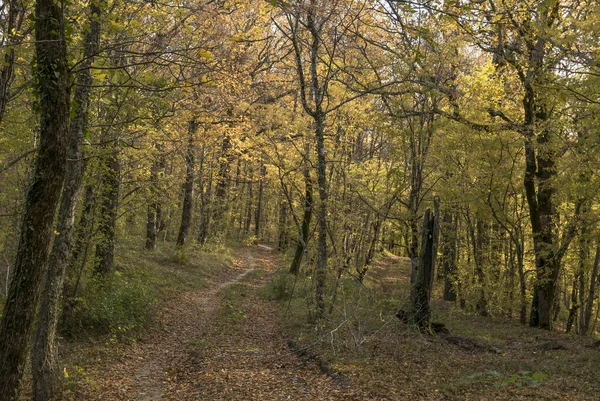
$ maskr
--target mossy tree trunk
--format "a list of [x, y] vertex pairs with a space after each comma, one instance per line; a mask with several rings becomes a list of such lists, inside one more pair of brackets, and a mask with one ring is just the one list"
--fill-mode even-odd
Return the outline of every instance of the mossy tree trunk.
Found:
[[53, 235], [53, 223], [62, 188], [66, 167], [69, 132], [70, 82], [64, 31], [64, 6], [61, 2], [50, 0], [37, 0], [35, 4], [35, 30], [36, 88], [39, 95], [39, 134], [40, 138], [31, 185], [27, 192], [16, 259], [3, 314], [0, 320], [0, 401], [15, 401], [19, 399], [22, 379], [29, 341], [39, 297], [50, 245]]
[[38, 318], [34, 344], [32, 351], [32, 370], [35, 401], [45, 401], [57, 395], [60, 391], [61, 385], [57, 346], [55, 341], [64, 279], [71, 252], [76, 201], [80, 190], [84, 166], [82, 154], [82, 147], [87, 118], [91, 86], [93, 80], [90, 69], [99, 45], [100, 25], [100, 7], [94, 2], [90, 2], [90, 27], [84, 38], [83, 62], [77, 75], [74, 102], [77, 106], [70, 125], [68, 152], [65, 181], [63, 186], [57, 226], [57, 234], [52, 247]]

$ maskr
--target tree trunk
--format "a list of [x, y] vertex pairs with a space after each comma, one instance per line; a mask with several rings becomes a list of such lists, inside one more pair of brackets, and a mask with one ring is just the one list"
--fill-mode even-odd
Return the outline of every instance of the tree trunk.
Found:
[[120, 171], [119, 148], [118, 139], [112, 139], [107, 147], [107, 154], [104, 162], [101, 181], [102, 189], [102, 196], [100, 200], [99, 209], [98, 231], [100, 237], [96, 249], [94, 270], [96, 274], [106, 275], [112, 271], [114, 263], [114, 247], [119, 199], [120, 183]]
[[457, 252], [456, 248], [457, 234], [457, 227], [455, 222], [455, 218], [452, 213], [446, 212], [444, 215], [441, 233], [442, 233], [442, 268], [444, 280], [444, 288], [443, 299], [446, 301], [455, 302], [457, 298], [456, 284], [458, 279], [457, 262]]
[[310, 222], [311, 224], [313, 209], [313, 185], [308, 166], [305, 166], [304, 171], [305, 187], [304, 206], [304, 210], [300, 234], [295, 253], [290, 269], [290, 273], [296, 275], [299, 273], [302, 257], [307, 249], [309, 238]]
[[[530, 215], [534, 245], [534, 249], [536, 264], [536, 282], [534, 286], [534, 291], [530, 319], [530, 326], [549, 330], [553, 328], [552, 320], [554, 313], [556, 289], [560, 266], [560, 262], [556, 254], [557, 241], [554, 227], [554, 223], [558, 218], [553, 198], [554, 192], [551, 182], [556, 173], [552, 157], [545, 152], [539, 152], [536, 158], [531, 140], [533, 132], [526, 138], [526, 161], [525, 186]], [[549, 133], [544, 133], [538, 136], [538, 144], [547, 145]], [[537, 177], [538, 187], [536, 192], [534, 177]]]
[[160, 171], [164, 170], [165, 164], [164, 154], [162, 154], [162, 150], [156, 145], [157, 150], [161, 153], [156, 157], [159, 158], [152, 163], [150, 178], [150, 197], [147, 212], [146, 243], [145, 248], [149, 250], [155, 250], [157, 238], [160, 231], [161, 221], [162, 217], [160, 201], [161, 194], [160, 190], [159, 175]]
[[11, 0], [2, 3], [8, 5], [7, 16], [5, 22], [3, 42], [2, 44], [5, 49], [2, 66], [0, 70], [0, 123], [2, 122], [6, 109], [8, 103], [10, 99], [10, 90], [14, 77], [15, 55], [15, 50], [16, 46], [21, 39], [19, 34], [25, 15], [27, 9], [24, 4], [17, 0]]
[[48, 0], [37, 0], [35, 6], [35, 24], [36, 84], [39, 95], [39, 110], [40, 138], [32, 181], [26, 197], [20, 236], [14, 268], [0, 325], [0, 401], [15, 401], [19, 399], [21, 383], [31, 331], [33, 325], [50, 244], [53, 234], [53, 224], [65, 174], [69, 132], [69, 100], [70, 82], [64, 33], [63, 4]]
[[572, 285], [570, 301], [570, 305], [568, 319], [567, 319], [565, 332], [569, 333], [576, 322], [577, 318], [577, 314], [579, 309], [578, 292], [580, 270], [575, 275]]
[[579, 250], [578, 271], [576, 275], [579, 284], [577, 285], [579, 298], [575, 309], [579, 311], [579, 333], [583, 334], [588, 330], [585, 326], [585, 288], [586, 268], [588, 264], [589, 250], [589, 240], [587, 237], [587, 228], [585, 223], [582, 225], [579, 240]]
[[230, 165], [229, 154], [232, 145], [230, 136], [226, 134], [224, 135], [222, 143], [221, 156], [219, 160], [219, 171], [216, 180], [215, 199], [214, 222], [217, 232], [222, 231], [224, 227], [223, 221], [225, 212], [227, 208], [227, 190], [230, 177], [229, 176], [229, 171]]
[[527, 301], [526, 294], [527, 290], [526, 285], [526, 280], [524, 268], [524, 239], [520, 228], [517, 236], [518, 240], [517, 245], [515, 250], [517, 258], [517, 268], [519, 276], [520, 302], [520, 322], [525, 325], [527, 321]]
[[155, 203], [152, 203], [147, 206], [147, 213], [146, 236], [145, 249], [152, 250], [156, 249], [157, 229], [157, 212]]
[[279, 209], [278, 242], [278, 252], [286, 252], [288, 248], [288, 229], [287, 224], [288, 226], [287, 219], [288, 214], [287, 207], [287, 202], [285, 198], [280, 201]]
[[419, 327], [421, 331], [427, 332], [429, 329], [431, 317], [430, 302], [435, 269], [435, 263], [438, 237], [439, 227], [439, 208], [437, 202], [435, 202], [435, 210], [427, 209], [424, 216], [423, 225], [421, 251], [414, 285], [411, 288], [411, 310], [409, 314], [409, 321]]
[[478, 218], [476, 226], [476, 240], [473, 245], [474, 249], [475, 263], [476, 266], [475, 271], [478, 287], [478, 299], [476, 303], [476, 311], [482, 316], [488, 316], [488, 302], [486, 292], [485, 268], [489, 268], [489, 241], [489, 225]]
[[93, 187], [86, 184], [84, 194], [83, 208], [77, 226], [76, 224], [75, 242], [73, 246], [68, 269], [72, 271], [76, 269], [80, 264], [83, 252], [87, 243], [89, 242], [92, 234], [92, 225], [94, 218], [94, 210], [96, 203]]
[[200, 176], [200, 182], [199, 187], [201, 199], [200, 214], [200, 226], [197, 241], [200, 245], [204, 245], [208, 238], [210, 219], [210, 207], [212, 192], [212, 171], [209, 172], [208, 180], [206, 180], [204, 171], [205, 167], [205, 149], [203, 146], [201, 153], [201, 160], [200, 167], [201, 171]]
[[71, 121], [70, 128], [65, 181], [63, 186], [57, 228], [58, 234], [54, 240], [50, 257], [40, 309], [38, 314], [37, 327], [32, 353], [32, 368], [34, 395], [35, 401], [45, 401], [57, 395], [61, 387], [60, 372], [58, 366], [58, 353], [55, 340], [59, 316], [59, 309], [65, 275], [71, 249], [76, 201], [80, 190], [84, 165], [82, 155], [82, 146], [87, 118], [91, 85], [93, 81], [90, 68], [99, 45], [100, 23], [99, 25], [100, 9], [93, 1], [90, 5], [90, 27], [85, 36], [83, 59], [77, 78], [74, 101], [77, 106], [74, 116]]
[[367, 253], [365, 260], [365, 267], [370, 265], [374, 257], [381, 230], [382, 220], [380, 216], [376, 216], [376, 219], [373, 225], [373, 233]]
[[248, 194], [246, 202], [245, 216], [244, 225], [244, 236], [247, 236], [251, 226], [252, 216], [252, 208], [254, 193], [253, 188], [254, 172], [251, 166], [248, 170], [247, 185], [248, 190]]
[[596, 285], [598, 278], [599, 269], [600, 261], [600, 242], [596, 248], [594, 262], [591, 273], [589, 290], [587, 299], [587, 303], [581, 305], [582, 310], [585, 305], [585, 312], [583, 316], [583, 323], [581, 326], [581, 334], [584, 335], [588, 332], [590, 328], [593, 306], [596, 296]]
[[262, 165], [260, 169], [259, 187], [258, 192], [257, 206], [255, 212], [255, 232], [254, 234], [257, 239], [259, 238], [261, 224], [263, 204], [264, 185], [264, 181], [266, 173], [266, 166]]
[[318, 212], [318, 227], [317, 266], [315, 274], [315, 280], [316, 284], [315, 293], [317, 317], [323, 317], [325, 310], [325, 291], [327, 268], [327, 220], [328, 194], [326, 170], [326, 162], [324, 132], [324, 115], [318, 112], [315, 116], [315, 131], [317, 143], [317, 178], [320, 202]]
[[194, 141], [198, 126], [197, 121], [193, 120], [189, 122], [188, 134], [189, 134], [187, 150], [185, 159], [186, 165], [186, 176], [183, 191], [183, 196], [182, 215], [180, 227], [176, 244], [180, 247], [186, 244], [190, 228], [193, 209], [193, 198], [195, 167], [195, 148]]

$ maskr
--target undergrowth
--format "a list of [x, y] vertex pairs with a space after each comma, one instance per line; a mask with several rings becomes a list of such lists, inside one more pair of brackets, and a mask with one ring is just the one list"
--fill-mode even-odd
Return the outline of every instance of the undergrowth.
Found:
[[[408, 303], [410, 267], [407, 259], [385, 256], [381, 256], [369, 271], [363, 283], [359, 283], [349, 272], [345, 272], [337, 283], [333, 272], [328, 279], [325, 318], [315, 319], [314, 282], [310, 271], [301, 272], [297, 279], [286, 271], [286, 266], [274, 274], [262, 293], [265, 298], [280, 303], [280, 324], [287, 336], [301, 347], [317, 354], [336, 371], [354, 380], [356, 385], [367, 388], [373, 396], [388, 399], [434, 400], [545, 399], [594, 400], [600, 390], [600, 385], [593, 367], [600, 365], [600, 352], [586, 347], [592, 339], [532, 329], [506, 317], [481, 317], [434, 297], [432, 304], [434, 321], [444, 323], [454, 337], [460, 340], [452, 343], [443, 335], [423, 335], [395, 317], [396, 310]], [[567, 350], [546, 351], [539, 347], [548, 342], [561, 342]], [[460, 339], [484, 344], [481, 349], [462, 349]], [[498, 349], [498, 353], [485, 350]]]
[[139, 243], [132, 241], [122, 241], [116, 250], [115, 272], [105, 277], [95, 276], [91, 272], [83, 276], [71, 316], [63, 322], [63, 334], [75, 339], [80, 338], [92, 339], [104, 336], [119, 340], [134, 339], [154, 323], [156, 312], [161, 303], [183, 292], [205, 287], [211, 278], [221, 271], [230, 267], [232, 259], [232, 248], [221, 245], [217, 246], [208, 246], [202, 249], [194, 245], [178, 248], [169, 243], [160, 243], [155, 251], [145, 251]]

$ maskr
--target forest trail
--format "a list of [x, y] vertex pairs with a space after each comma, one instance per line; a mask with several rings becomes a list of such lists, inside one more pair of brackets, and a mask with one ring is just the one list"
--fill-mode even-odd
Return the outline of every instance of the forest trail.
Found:
[[316, 365], [304, 362], [288, 348], [286, 336], [277, 328], [278, 305], [261, 297], [261, 292], [276, 266], [274, 253], [267, 245], [241, 248], [232, 268], [217, 277], [209, 287], [182, 294], [163, 307], [158, 317], [162, 330], [154, 330], [143, 340], [125, 348], [116, 359], [86, 368], [85, 381], [78, 384], [74, 399], [106, 401], [211, 400], [349, 400], [367, 399], [322, 373]]

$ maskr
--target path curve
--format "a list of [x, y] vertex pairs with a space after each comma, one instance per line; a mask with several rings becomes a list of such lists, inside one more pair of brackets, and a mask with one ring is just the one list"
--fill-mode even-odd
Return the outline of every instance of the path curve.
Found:
[[256, 268], [255, 259], [250, 249], [244, 248], [239, 251], [239, 257], [233, 266], [243, 266], [239, 268], [233, 267], [222, 276], [216, 278], [213, 286], [184, 293], [167, 303], [158, 314], [158, 321], [162, 330], [155, 330], [148, 337], [137, 343], [127, 347], [122, 356], [104, 366], [95, 366], [86, 371], [86, 380], [80, 390], [88, 401], [157, 401], [163, 399], [164, 384], [168, 381], [167, 372], [172, 365], [187, 358], [187, 343], [207, 324], [218, 305], [217, 294], [226, 288], [242, 280]]
[[[325, 374], [312, 362], [306, 363], [288, 348], [287, 337], [278, 324], [279, 305], [264, 298], [263, 288], [277, 269], [275, 254], [268, 245], [240, 248], [235, 265], [244, 268], [230, 269], [227, 276], [214, 279], [214, 286], [182, 294], [163, 308], [159, 316], [164, 331], [157, 331], [144, 342], [136, 344], [127, 349], [119, 359], [89, 372], [89, 384], [82, 399], [93, 401], [215, 401], [226, 400], [245, 401], [292, 400], [296, 401], [357, 400], [375, 400], [349, 385], [342, 385]], [[223, 311], [235, 312], [233, 320], [223, 316]], [[228, 293], [220, 293], [232, 286]]]

